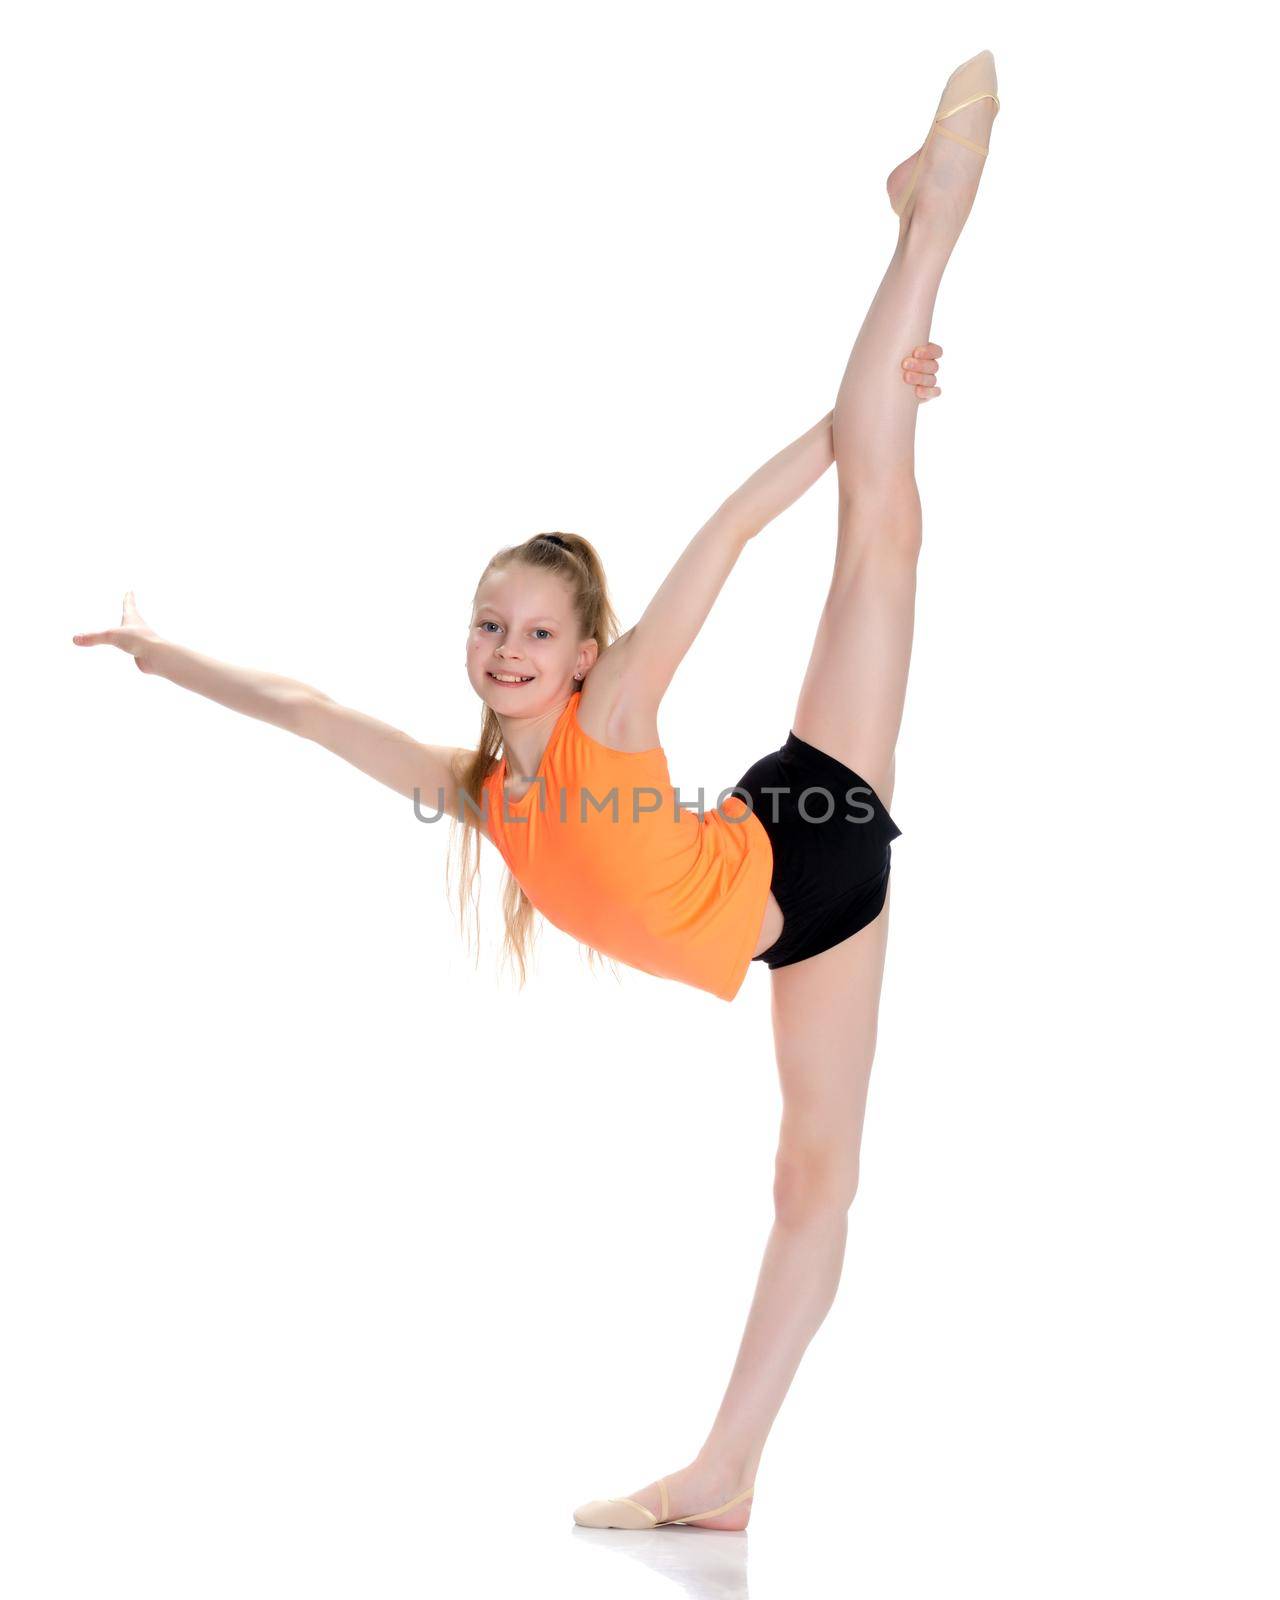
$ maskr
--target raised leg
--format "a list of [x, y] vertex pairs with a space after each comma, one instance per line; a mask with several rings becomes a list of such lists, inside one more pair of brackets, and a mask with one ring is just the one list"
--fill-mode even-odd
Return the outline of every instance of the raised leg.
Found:
[[832, 578], [792, 722], [795, 734], [855, 769], [881, 796], [901, 722], [913, 636], [917, 563], [922, 531], [921, 505], [914, 475], [914, 438], [919, 401], [899, 377], [902, 352], [927, 342], [932, 311], [946, 258], [936, 249], [918, 247], [910, 229], [898, 245], [856, 341], [839, 391], [832, 423], [839, 486], [837, 546]]
[[[838, 392], [832, 427], [839, 484], [837, 546], [832, 579], [792, 724], [797, 735], [851, 766], [883, 797], [902, 715], [913, 636], [917, 561], [921, 540], [921, 506], [914, 473], [914, 441], [919, 400], [900, 376], [903, 353], [927, 342], [937, 292], [975, 191], [983, 158], [947, 140], [931, 142], [912, 220], [902, 233], [855, 342]], [[958, 114], [948, 125], [983, 143], [995, 112], [991, 101], [982, 101]]]

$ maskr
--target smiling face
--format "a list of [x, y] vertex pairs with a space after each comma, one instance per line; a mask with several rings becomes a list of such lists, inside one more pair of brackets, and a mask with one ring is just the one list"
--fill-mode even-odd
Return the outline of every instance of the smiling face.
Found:
[[584, 679], [599, 650], [593, 638], [581, 640], [568, 584], [556, 574], [514, 561], [505, 568], [487, 571], [477, 591], [468, 637], [467, 666], [469, 679], [477, 694], [499, 715], [530, 716], [562, 703], [579, 686], [575, 671]]

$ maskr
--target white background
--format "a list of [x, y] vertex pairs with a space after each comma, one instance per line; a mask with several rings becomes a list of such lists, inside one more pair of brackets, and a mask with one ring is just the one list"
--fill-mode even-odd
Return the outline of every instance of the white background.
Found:
[[[1273, 335], [1274, 86], [1239, 5], [1177, 23], [1145, 6], [1027, 6], [226, 4], [13, 7], [0, 51], [3, 249], [7, 1004], [2, 1116], [4, 1589], [14, 1597], [505, 1594], [789, 1596], [1274, 1595], [1276, 1066], [1269, 983], [1275, 973]], [[432, 742], [473, 743], [480, 711], [462, 668], [468, 603], [489, 554], [540, 529], [579, 530], [602, 548], [625, 627], [723, 495], [826, 411], [896, 235], [883, 178], [922, 139], [951, 68], [990, 46], [1003, 95], [983, 187], [935, 311], [944, 393], [919, 420], [925, 531], [915, 657], [898, 762], [891, 946], [845, 1278], [768, 1441], [748, 1535], [575, 1533], [571, 1508], [683, 1466], [703, 1440], [729, 1375], [768, 1228], [779, 1099], [762, 962], [732, 1004], [631, 971], [599, 978], [552, 928], [524, 993], [496, 975], [499, 860], [485, 851], [486, 953], [473, 969], [443, 893], [447, 830], [324, 751], [69, 641], [115, 622], [126, 588], [160, 633], [227, 660], [294, 676]], [[826, 585], [836, 527], [834, 471], [750, 546], [662, 708], [674, 780], [719, 789], [786, 736]]]

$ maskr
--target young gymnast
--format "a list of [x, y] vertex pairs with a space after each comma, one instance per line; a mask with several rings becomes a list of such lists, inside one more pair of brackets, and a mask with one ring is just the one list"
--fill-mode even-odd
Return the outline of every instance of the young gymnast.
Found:
[[[524, 976], [534, 909], [592, 950], [732, 1000], [754, 959], [771, 968], [772, 1019], [784, 1107], [774, 1178], [775, 1219], [734, 1369], [707, 1439], [691, 1462], [625, 1497], [590, 1502], [573, 1513], [579, 1525], [635, 1529], [674, 1523], [736, 1531], [747, 1526], [762, 1448], [807, 1346], [831, 1307], [842, 1270], [873, 1053], [887, 932], [894, 759], [911, 651], [921, 509], [913, 469], [917, 406], [936, 395], [939, 347], [926, 341], [941, 277], [974, 201], [998, 104], [994, 60], [985, 50], [952, 73], [923, 146], [890, 174], [887, 191], [899, 222], [898, 243], [847, 361], [834, 410], [750, 477], [692, 539], [633, 628], [619, 637], [598, 554], [580, 535], [540, 534], [493, 557], [475, 592], [466, 654], [468, 678], [484, 706], [477, 748], [427, 746], [292, 679], [228, 665], [159, 638], [127, 595], [119, 628], [73, 636], [76, 645], [112, 644], [134, 656], [137, 667], [319, 743], [423, 806], [447, 806], [465, 857], [459, 907], [473, 887], [481, 837], [496, 847], [509, 870], [504, 892], [505, 946]], [[789, 735], [728, 790], [698, 805], [673, 790], [655, 719], [666, 689], [746, 544], [836, 461], [839, 525], [834, 571]]]

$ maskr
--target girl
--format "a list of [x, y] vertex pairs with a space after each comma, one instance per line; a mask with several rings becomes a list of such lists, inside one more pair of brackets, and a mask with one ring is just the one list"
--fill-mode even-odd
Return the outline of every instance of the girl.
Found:
[[[406, 796], [447, 804], [469, 866], [459, 890], [464, 908], [484, 837], [510, 868], [505, 890], [506, 946], [523, 974], [534, 907], [593, 950], [732, 1000], [752, 959], [771, 968], [772, 1017], [784, 1108], [773, 1183], [776, 1217], [733, 1373], [706, 1442], [690, 1463], [627, 1496], [580, 1506], [574, 1520], [592, 1527], [645, 1528], [672, 1522], [735, 1531], [746, 1527], [762, 1448], [804, 1352], [835, 1298], [854, 1194], [886, 943], [894, 758], [908, 672], [922, 515], [912, 466], [917, 405], [937, 395], [938, 346], [925, 342], [942, 274], [976, 195], [998, 99], [992, 53], [982, 51], [951, 75], [924, 145], [891, 173], [886, 187], [901, 226], [894, 253], [854, 345], [832, 412], [747, 479], [693, 538], [634, 627], [619, 637], [597, 552], [582, 537], [547, 533], [498, 552], [484, 572], [474, 598], [466, 656], [468, 676], [485, 709], [477, 749], [427, 746], [294, 680], [229, 666], [157, 637], [127, 595], [119, 628], [73, 637], [77, 645], [112, 644], [131, 654], [139, 668], [320, 743]], [[833, 576], [788, 739], [707, 808], [673, 792], [655, 721], [666, 689], [747, 542], [815, 482], [834, 459], [838, 474], [838, 538]]]

